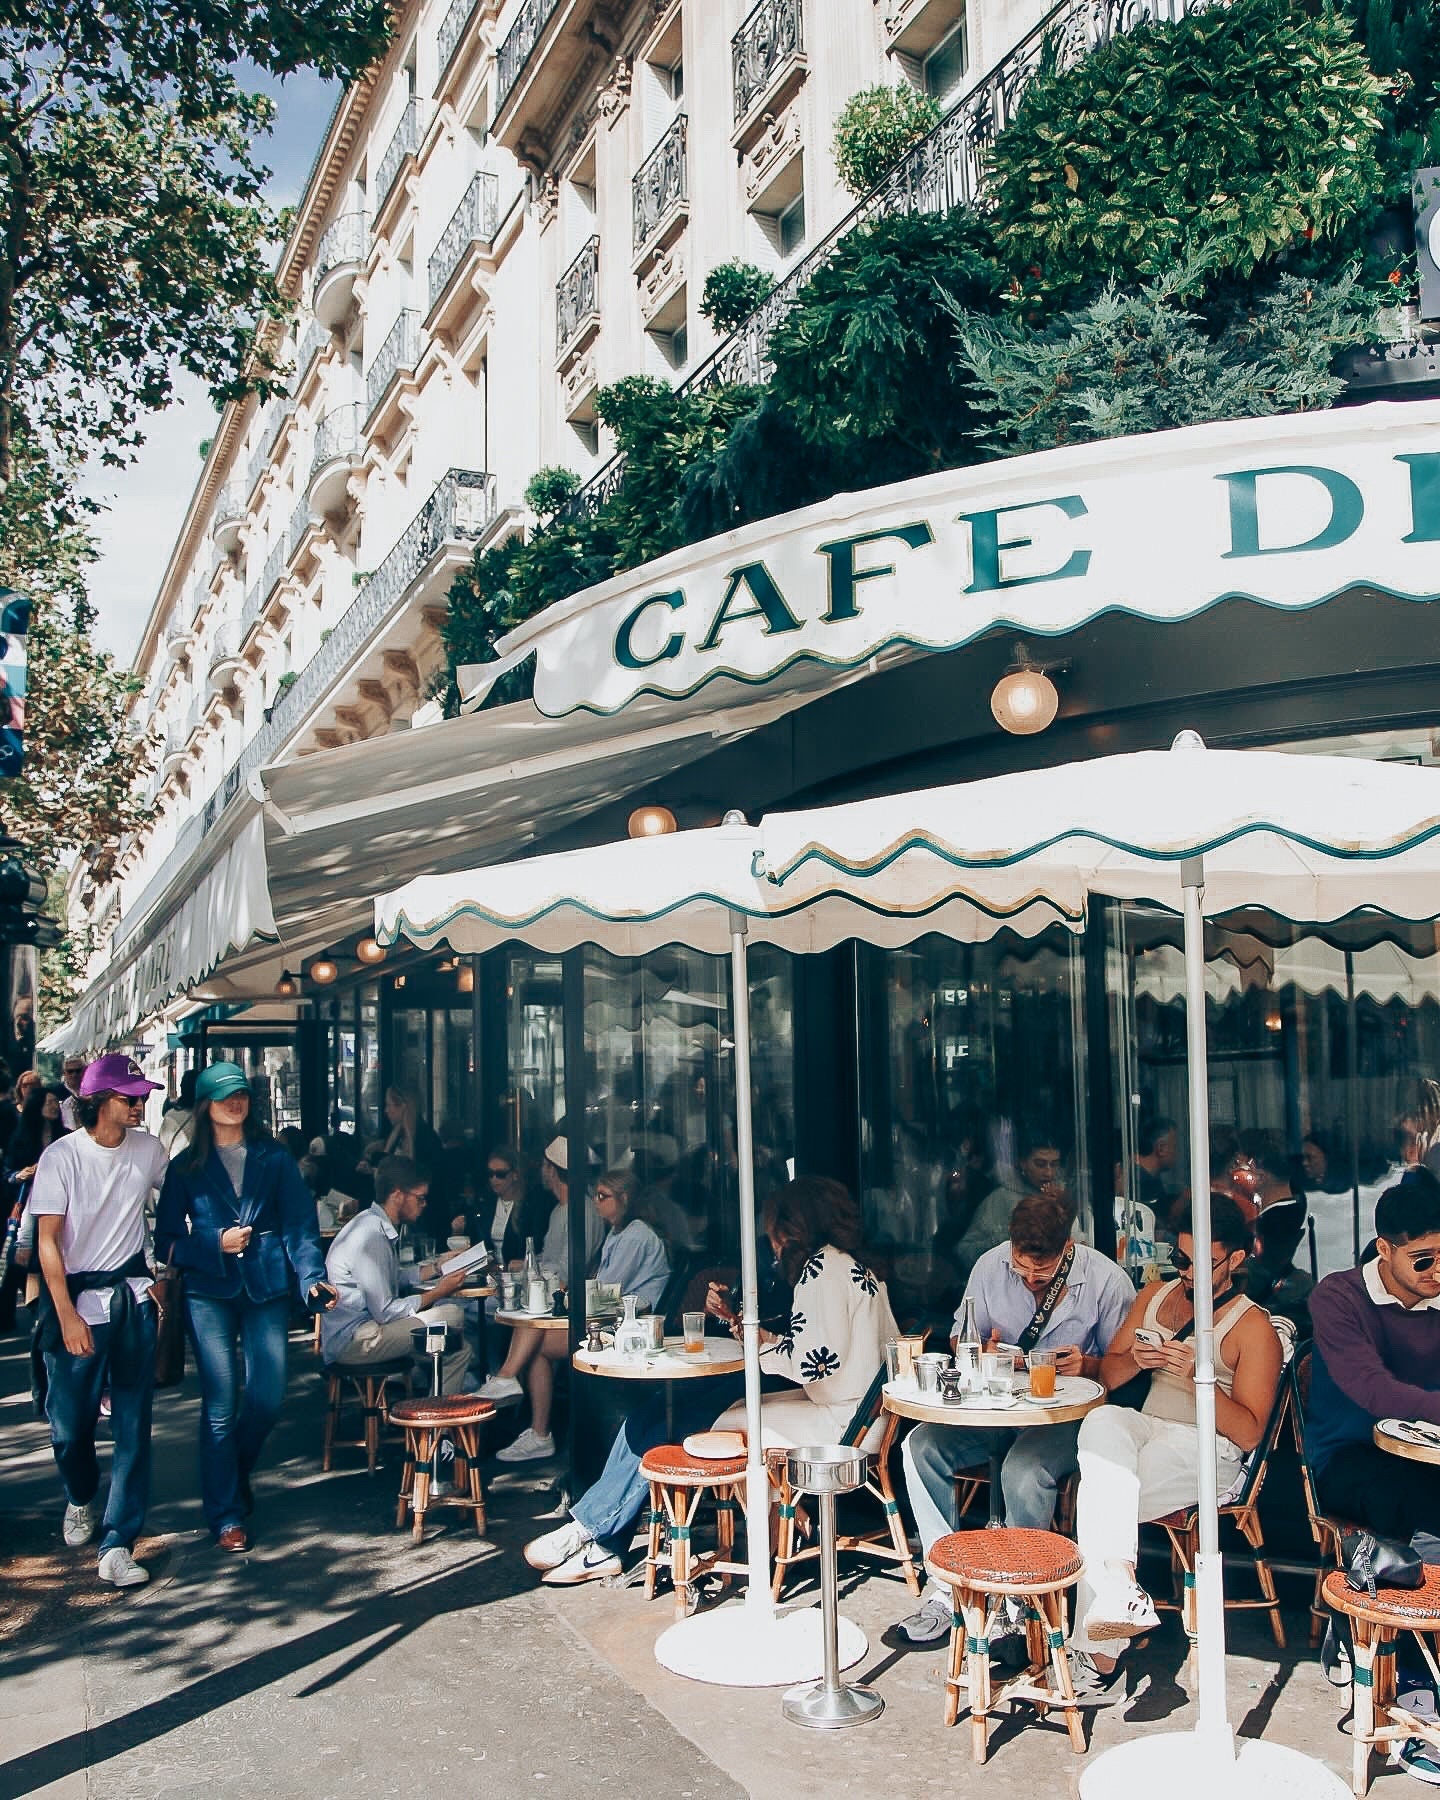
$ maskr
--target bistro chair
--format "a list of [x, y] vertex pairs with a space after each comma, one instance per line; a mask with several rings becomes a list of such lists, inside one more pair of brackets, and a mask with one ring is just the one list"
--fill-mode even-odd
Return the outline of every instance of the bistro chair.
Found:
[[[964, 1685], [969, 1699], [972, 1759], [982, 1764], [987, 1758], [989, 1727], [997, 1707], [1022, 1700], [1044, 1717], [1051, 1707], [1062, 1709], [1073, 1750], [1082, 1754], [1087, 1746], [1068, 1663], [1066, 1590], [1080, 1578], [1085, 1564], [1076, 1545], [1055, 1533], [1023, 1528], [1002, 1527], [952, 1533], [937, 1540], [925, 1562], [928, 1574], [952, 1594], [952, 1624], [945, 1687], [945, 1726], [956, 1724]], [[991, 1677], [990, 1638], [1008, 1600], [1019, 1604], [1026, 1629], [1027, 1667], [996, 1684]]]
[[1412, 1632], [1433, 1676], [1440, 1680], [1433, 1640], [1440, 1631], [1440, 1567], [1425, 1565], [1423, 1585], [1417, 1589], [1377, 1589], [1375, 1595], [1351, 1590], [1342, 1572], [1333, 1570], [1323, 1575], [1322, 1594], [1326, 1604], [1350, 1620], [1353, 1658], [1352, 1789], [1356, 1796], [1364, 1796], [1369, 1788], [1371, 1754], [1411, 1737], [1422, 1737], [1432, 1748], [1440, 1749], [1440, 1722], [1413, 1713], [1397, 1705], [1396, 1646], [1400, 1631]]
[[[883, 1523], [865, 1532], [838, 1535], [835, 1546], [841, 1551], [853, 1551], [897, 1564], [910, 1590], [918, 1596], [921, 1586], [889, 1471], [889, 1459], [900, 1425], [899, 1416], [883, 1409], [883, 1389], [887, 1370], [882, 1366], [842, 1434], [840, 1443], [868, 1452], [867, 1479], [854, 1498], [866, 1493], [883, 1508]], [[797, 1564], [821, 1556], [819, 1543], [796, 1547], [798, 1505], [789, 1481], [785, 1451], [768, 1454], [771, 1483], [779, 1491], [779, 1520], [773, 1584], [774, 1599], [779, 1600], [788, 1572]]]
[[[1286, 1369], [1282, 1374], [1265, 1432], [1259, 1445], [1244, 1460], [1241, 1488], [1234, 1498], [1218, 1508], [1219, 1518], [1230, 1520], [1248, 1545], [1260, 1593], [1257, 1597], [1224, 1599], [1225, 1611], [1267, 1610], [1275, 1643], [1281, 1650], [1287, 1645], [1274, 1578], [1267, 1558], [1258, 1506], [1268, 1467], [1290, 1406], [1291, 1386]], [[1187, 1506], [1155, 1520], [1168, 1536], [1173, 1569], [1181, 1581], [1182, 1593], [1179, 1605], [1193, 1663], [1198, 1635], [1196, 1614], [1195, 1569], [1199, 1546], [1198, 1509]]]
[[[327, 1401], [323, 1440], [322, 1471], [331, 1471], [335, 1446], [363, 1448], [366, 1452], [368, 1471], [373, 1474], [378, 1464], [381, 1424], [389, 1422], [388, 1397], [390, 1383], [398, 1382], [407, 1389], [412, 1369], [410, 1356], [388, 1362], [354, 1367], [326, 1363]], [[359, 1402], [361, 1418], [361, 1436], [338, 1439], [337, 1434], [348, 1390], [351, 1397]]]
[[[676, 1619], [683, 1619], [690, 1612], [697, 1583], [708, 1574], [718, 1574], [727, 1586], [732, 1576], [746, 1574], [746, 1565], [734, 1560], [735, 1516], [742, 1513], [747, 1462], [744, 1456], [725, 1459], [697, 1458], [678, 1445], [662, 1445], [647, 1451], [641, 1460], [641, 1474], [649, 1482], [650, 1500], [645, 1568], [645, 1599], [653, 1599], [658, 1573], [663, 1566], [671, 1571]], [[694, 1521], [705, 1499], [713, 1499], [716, 1512], [717, 1545], [713, 1551], [697, 1553], [693, 1540]]]
[[1328, 1618], [1323, 1589], [1329, 1567], [1343, 1571], [1342, 1537], [1360, 1528], [1355, 1523], [1327, 1515], [1321, 1509], [1315, 1482], [1304, 1448], [1305, 1414], [1309, 1398], [1312, 1367], [1312, 1355], [1308, 1352], [1292, 1361], [1289, 1373], [1291, 1385], [1291, 1416], [1300, 1468], [1308, 1521], [1321, 1557], [1321, 1565], [1316, 1573], [1310, 1609], [1309, 1643], [1312, 1649], [1320, 1643]]
[[[494, 1403], [466, 1394], [400, 1400], [390, 1410], [389, 1417], [404, 1433], [405, 1449], [396, 1520], [397, 1528], [405, 1524], [407, 1510], [411, 1513], [413, 1543], [423, 1542], [426, 1513], [442, 1505], [471, 1510], [477, 1534], [485, 1534], [486, 1514], [480, 1467], [479, 1426], [495, 1417]], [[436, 1498], [432, 1485], [432, 1462], [440, 1436], [449, 1434], [455, 1449], [453, 1493]]]

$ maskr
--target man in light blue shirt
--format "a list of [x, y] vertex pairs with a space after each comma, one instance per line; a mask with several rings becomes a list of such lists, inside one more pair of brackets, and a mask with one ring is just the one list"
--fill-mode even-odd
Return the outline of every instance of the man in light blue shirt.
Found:
[[[1099, 1378], [1099, 1364], [1134, 1301], [1134, 1286], [1115, 1262], [1071, 1237], [1073, 1218], [1068, 1202], [1036, 1192], [1018, 1201], [1011, 1216], [1009, 1242], [986, 1251], [976, 1263], [963, 1297], [974, 1302], [981, 1342], [1019, 1343], [1063, 1270], [1064, 1278], [1041, 1331], [1027, 1347], [1056, 1351], [1057, 1375]], [[903, 1442], [902, 1458], [906, 1488], [926, 1556], [937, 1539], [952, 1530], [955, 1472], [986, 1462], [995, 1443], [996, 1431], [925, 1423], [914, 1428]], [[1078, 1469], [1078, 1423], [1033, 1427], [1000, 1434], [1007, 1441], [1002, 1484], [1007, 1524], [1049, 1530], [1059, 1484]], [[918, 1611], [895, 1628], [902, 1643], [921, 1648], [949, 1641], [951, 1595], [932, 1582]]]
[[362, 1367], [415, 1354], [410, 1332], [418, 1325], [445, 1323], [461, 1346], [446, 1356], [442, 1372], [442, 1392], [461, 1392], [471, 1355], [463, 1340], [463, 1312], [456, 1305], [435, 1305], [466, 1284], [465, 1271], [439, 1277], [423, 1296], [417, 1291], [423, 1279], [439, 1272], [431, 1265], [402, 1267], [399, 1258], [399, 1227], [419, 1221], [428, 1195], [428, 1184], [415, 1162], [403, 1157], [385, 1157], [375, 1172], [376, 1203], [341, 1229], [326, 1258], [327, 1279], [339, 1294], [335, 1307], [321, 1316], [321, 1345], [324, 1362], [344, 1367]]

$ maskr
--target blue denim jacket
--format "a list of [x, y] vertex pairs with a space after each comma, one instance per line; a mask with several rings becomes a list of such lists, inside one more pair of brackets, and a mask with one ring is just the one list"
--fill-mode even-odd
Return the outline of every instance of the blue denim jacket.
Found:
[[[158, 1202], [155, 1235], [156, 1257], [182, 1268], [191, 1292], [212, 1298], [233, 1299], [243, 1295], [258, 1304], [285, 1295], [292, 1269], [302, 1298], [325, 1274], [315, 1202], [290, 1154], [272, 1139], [248, 1142], [241, 1191], [238, 1196], [216, 1151], [200, 1170], [190, 1166], [184, 1151], [170, 1166]], [[236, 1225], [250, 1225], [253, 1231], [246, 1251], [241, 1256], [220, 1251], [221, 1233]]]

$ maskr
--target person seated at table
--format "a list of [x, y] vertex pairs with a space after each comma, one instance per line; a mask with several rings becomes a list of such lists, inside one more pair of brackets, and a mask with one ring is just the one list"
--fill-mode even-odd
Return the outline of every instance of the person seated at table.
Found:
[[[979, 1331], [986, 1342], [1055, 1351], [1057, 1375], [1098, 1378], [1103, 1357], [1124, 1321], [1136, 1295], [1127, 1275], [1111, 1258], [1072, 1239], [1073, 1214], [1067, 1202], [1037, 1193], [1019, 1200], [1011, 1217], [1009, 1242], [980, 1256], [963, 1297], [974, 1302]], [[953, 1530], [954, 1475], [960, 1470], [985, 1463], [999, 1440], [1005, 1451], [1002, 1483], [1007, 1523], [1021, 1528], [1051, 1529], [1058, 1487], [1076, 1468], [1079, 1421], [1004, 1431], [925, 1423], [913, 1428], [901, 1446], [905, 1485], [925, 1555], [937, 1539]], [[952, 1611], [951, 1592], [931, 1582], [918, 1610], [895, 1627], [898, 1639], [910, 1646], [939, 1646], [949, 1641]]]
[[375, 1204], [346, 1224], [332, 1242], [326, 1258], [327, 1280], [339, 1296], [333, 1309], [321, 1315], [321, 1346], [323, 1361], [340, 1368], [360, 1368], [413, 1356], [428, 1369], [428, 1359], [416, 1353], [411, 1334], [417, 1326], [443, 1323], [452, 1331], [459, 1347], [446, 1354], [442, 1371], [442, 1393], [462, 1392], [471, 1356], [463, 1337], [463, 1311], [457, 1304], [442, 1304], [469, 1279], [463, 1270], [437, 1278], [423, 1296], [416, 1290], [439, 1271], [436, 1264], [401, 1266], [398, 1250], [400, 1226], [414, 1226], [425, 1211], [429, 1186], [417, 1165], [407, 1157], [383, 1157], [374, 1173]]
[[[762, 1225], [792, 1295], [787, 1325], [780, 1334], [760, 1330], [762, 1370], [796, 1385], [797, 1392], [766, 1393], [762, 1403], [762, 1437], [766, 1449], [837, 1441], [880, 1370], [885, 1340], [897, 1332], [886, 1289], [865, 1261], [860, 1210], [844, 1186], [824, 1178], [802, 1176], [766, 1197]], [[747, 1420], [743, 1397], [716, 1416], [714, 1391], [709, 1396], [684, 1393], [674, 1396], [674, 1420], [668, 1431], [663, 1406], [637, 1408], [617, 1435], [600, 1479], [571, 1507], [571, 1520], [525, 1546], [525, 1559], [552, 1585], [572, 1585], [620, 1573], [620, 1558], [649, 1492], [639, 1467], [646, 1451], [707, 1425], [743, 1434]], [[728, 1291], [711, 1284], [706, 1310], [741, 1336]], [[884, 1427], [878, 1420], [872, 1438], [877, 1441]]]
[[[1101, 1365], [1100, 1378], [1113, 1395], [1145, 1371], [1151, 1379], [1140, 1411], [1110, 1403], [1087, 1415], [1078, 1435], [1079, 1488], [1076, 1538], [1086, 1563], [1077, 1598], [1071, 1660], [1078, 1694], [1090, 1705], [1123, 1698], [1117, 1646], [1159, 1624], [1152, 1600], [1136, 1581], [1138, 1525], [1196, 1503], [1198, 1496], [1194, 1326], [1195, 1246], [1189, 1207], [1177, 1216], [1176, 1279], [1151, 1283], [1139, 1293]], [[1283, 1363], [1281, 1342], [1266, 1312], [1236, 1287], [1236, 1276], [1252, 1246], [1251, 1230], [1236, 1202], [1215, 1194], [1211, 1200], [1212, 1259], [1209, 1274], [1214, 1300], [1215, 1397], [1218, 1489], [1222, 1494], [1238, 1480], [1244, 1457], [1261, 1442], [1275, 1401]], [[1160, 1338], [1155, 1346], [1137, 1337], [1139, 1330]]]
[[[611, 1169], [596, 1186], [594, 1209], [606, 1228], [596, 1269], [596, 1280], [619, 1288], [622, 1295], [634, 1295], [641, 1310], [655, 1306], [664, 1292], [671, 1271], [665, 1245], [653, 1227], [636, 1213], [637, 1180], [629, 1169]], [[553, 1365], [569, 1356], [568, 1333], [522, 1325], [515, 1328], [502, 1369], [479, 1388], [480, 1397], [493, 1400], [517, 1397], [522, 1391], [519, 1375], [525, 1371], [532, 1410], [532, 1423], [496, 1456], [505, 1463], [540, 1460], [554, 1455], [554, 1443], [550, 1428], [554, 1381]]]
[[[1374, 1425], [1383, 1418], [1423, 1421], [1440, 1428], [1440, 1184], [1424, 1165], [1416, 1165], [1380, 1196], [1375, 1213], [1375, 1256], [1360, 1267], [1326, 1275], [1309, 1297], [1314, 1337], [1304, 1448], [1324, 1514], [1353, 1522], [1384, 1538], [1415, 1543], [1425, 1562], [1440, 1562], [1440, 1466], [1397, 1457], [1374, 1443]], [[1339, 1686], [1346, 1682], [1346, 1633], [1332, 1620], [1321, 1656], [1326, 1675]], [[1402, 1754], [1413, 1757], [1412, 1739]]]
[[503, 1269], [522, 1269], [527, 1238], [543, 1244], [555, 1200], [538, 1182], [530, 1179], [525, 1161], [515, 1149], [503, 1144], [491, 1150], [486, 1159], [483, 1191], [477, 1195], [473, 1211], [458, 1214], [451, 1220], [454, 1231], [467, 1233], [474, 1242], [490, 1242]]
[[1054, 1133], [1045, 1128], [1031, 1127], [1018, 1137], [1014, 1183], [1002, 1182], [981, 1202], [955, 1247], [954, 1258], [962, 1277], [967, 1281], [981, 1255], [997, 1246], [1003, 1247], [1008, 1239], [1010, 1219], [1018, 1202], [1031, 1194], [1043, 1194], [1053, 1198], [1066, 1199], [1063, 1181], [1063, 1155]]

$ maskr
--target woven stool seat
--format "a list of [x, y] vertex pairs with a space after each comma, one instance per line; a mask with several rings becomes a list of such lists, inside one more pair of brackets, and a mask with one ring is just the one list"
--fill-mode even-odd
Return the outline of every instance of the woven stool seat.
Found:
[[496, 1409], [493, 1403], [468, 1394], [454, 1395], [403, 1400], [390, 1408], [391, 1421], [401, 1426], [414, 1425], [449, 1427], [481, 1423], [494, 1417]]
[[1421, 1587], [1413, 1589], [1379, 1588], [1373, 1601], [1367, 1592], [1357, 1592], [1350, 1588], [1342, 1571], [1330, 1571], [1321, 1587], [1324, 1599], [1334, 1609], [1351, 1617], [1412, 1630], [1440, 1631], [1440, 1566], [1426, 1564], [1424, 1568], [1424, 1581]]
[[409, 1355], [393, 1360], [360, 1364], [350, 1364], [340, 1361], [326, 1361], [323, 1365], [326, 1375], [359, 1381], [369, 1378], [381, 1379], [407, 1377], [413, 1366], [413, 1360]]
[[680, 1485], [704, 1485], [737, 1480], [744, 1476], [747, 1465], [745, 1457], [717, 1459], [695, 1457], [686, 1452], [682, 1446], [670, 1444], [656, 1447], [645, 1453], [641, 1463], [641, 1473], [647, 1480]]
[[952, 1533], [936, 1541], [926, 1559], [931, 1572], [944, 1584], [978, 1589], [1015, 1588], [1029, 1593], [1068, 1585], [1079, 1576], [1084, 1563], [1076, 1544], [1050, 1531], [1007, 1527]]

